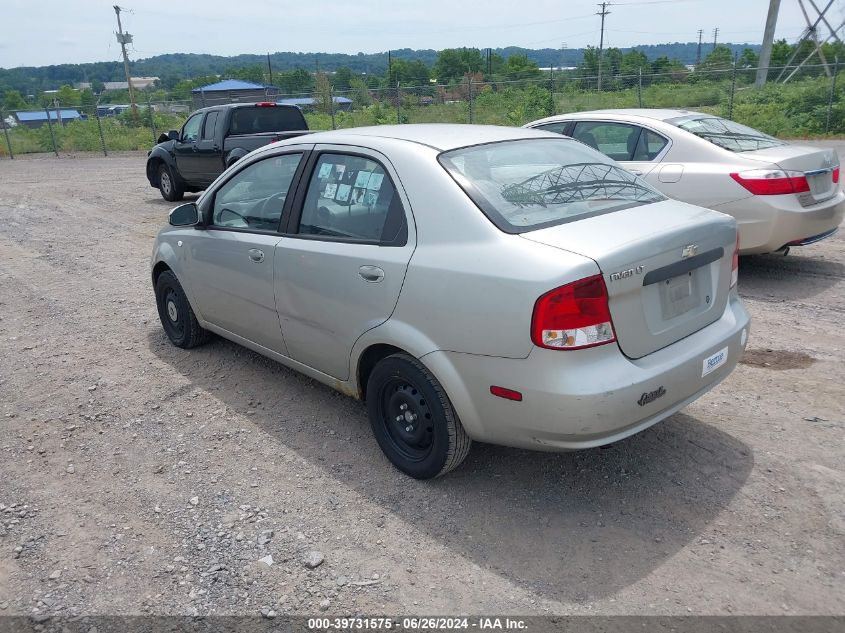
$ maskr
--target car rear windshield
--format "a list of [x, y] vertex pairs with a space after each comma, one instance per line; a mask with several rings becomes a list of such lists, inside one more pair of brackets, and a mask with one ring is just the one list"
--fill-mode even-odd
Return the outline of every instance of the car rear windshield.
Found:
[[698, 116], [694, 117], [684, 117], [668, 121], [680, 128], [723, 148], [735, 152], [742, 152], [760, 150], [785, 145], [786, 143], [754, 129], [729, 120], [718, 117], [706, 116]]
[[501, 142], [467, 147], [443, 153], [439, 157], [440, 162], [473, 201], [496, 226], [507, 233], [520, 233], [667, 199], [649, 185], [592, 148], [570, 139], [544, 139], [540, 138]]
[[234, 108], [230, 125], [230, 134], [251, 134], [301, 130], [308, 129], [302, 114], [298, 108], [282, 106], [255, 106]]

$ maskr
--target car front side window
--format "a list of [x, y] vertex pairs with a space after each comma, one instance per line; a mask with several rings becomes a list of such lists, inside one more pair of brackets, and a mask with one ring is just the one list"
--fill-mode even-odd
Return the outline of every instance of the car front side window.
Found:
[[249, 229], [257, 231], [277, 231], [286, 199], [302, 156], [301, 152], [270, 157], [252, 163], [241, 170], [218, 189], [214, 196], [211, 218], [211, 226], [232, 229]]
[[314, 168], [304, 201], [298, 231], [299, 235], [318, 236], [334, 240], [343, 240], [391, 245], [403, 245], [407, 239], [407, 228], [403, 207], [392, 181], [381, 164], [367, 157], [332, 153], [325, 153], [320, 155]]
[[183, 128], [181, 136], [181, 140], [187, 142], [192, 142], [198, 139], [200, 129], [203, 117], [203, 113], [199, 113], [188, 119]]

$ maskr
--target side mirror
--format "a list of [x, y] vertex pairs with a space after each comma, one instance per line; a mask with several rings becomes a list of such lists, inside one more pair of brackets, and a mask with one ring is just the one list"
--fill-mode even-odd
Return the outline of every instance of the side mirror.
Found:
[[169, 218], [169, 224], [173, 226], [193, 226], [199, 223], [199, 214], [198, 209], [195, 203], [191, 202], [176, 207], [170, 211]]
[[168, 140], [179, 140], [179, 131], [175, 130], [172, 130], [168, 131], [167, 136]]

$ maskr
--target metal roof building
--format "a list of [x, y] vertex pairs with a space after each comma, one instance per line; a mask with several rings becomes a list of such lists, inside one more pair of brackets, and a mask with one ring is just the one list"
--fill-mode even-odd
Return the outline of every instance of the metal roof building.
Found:
[[194, 108], [231, 103], [267, 101], [274, 100], [280, 91], [276, 86], [268, 86], [240, 80], [227, 79], [191, 90]]
[[63, 125], [70, 121], [77, 120], [83, 120], [87, 117], [74, 109], [60, 109], [58, 116], [55, 109], [46, 111], [42, 110], [38, 111], [18, 111], [13, 114], [20, 124], [29, 127], [39, 127], [48, 122], [48, 112], [50, 122], [60, 123]]
[[[278, 99], [276, 103], [287, 105], [295, 105], [304, 110], [309, 110], [313, 109], [317, 101], [316, 99], [308, 97], [306, 98], [290, 98]], [[339, 96], [334, 96], [333, 101], [338, 111], [347, 111], [351, 109], [353, 103], [351, 99]]]

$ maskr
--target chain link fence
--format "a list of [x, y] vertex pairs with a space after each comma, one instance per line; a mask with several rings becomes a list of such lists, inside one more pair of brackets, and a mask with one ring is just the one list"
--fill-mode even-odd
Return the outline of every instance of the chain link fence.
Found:
[[[303, 109], [311, 129], [320, 130], [372, 125], [418, 123], [469, 123], [517, 126], [553, 114], [608, 108], [671, 108], [696, 110], [727, 117], [776, 136], [793, 137], [845, 133], [845, 86], [837, 82], [839, 65], [766, 68], [769, 81], [764, 87], [755, 87], [756, 68], [738, 68], [735, 62], [731, 68], [682, 70], [653, 74], [638, 73], [585, 76], [576, 71], [546, 71], [529, 78], [485, 82], [481, 74], [468, 74], [461, 81], [412, 86], [398, 83], [380, 87], [338, 91], [325, 82], [321, 91], [273, 96], [277, 102], [295, 98]], [[180, 128], [197, 103], [186, 101], [150, 102], [141, 91], [141, 99], [135, 110], [125, 105], [92, 104], [84, 107], [55, 103], [52, 107], [1, 113], [5, 145], [0, 142], [0, 155], [11, 157], [23, 153], [95, 151], [104, 153], [152, 148], [161, 133]]]

